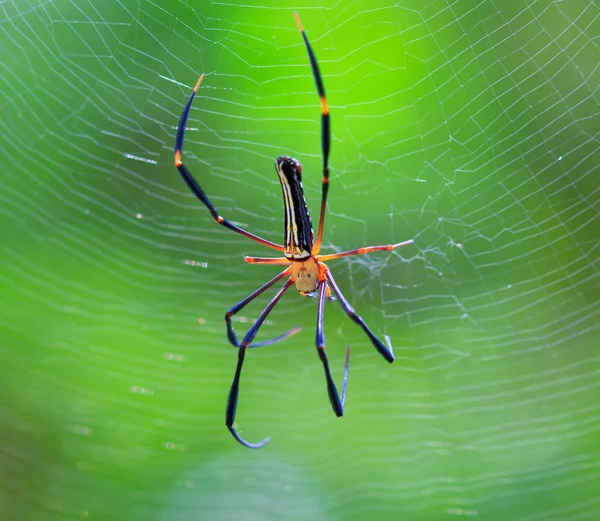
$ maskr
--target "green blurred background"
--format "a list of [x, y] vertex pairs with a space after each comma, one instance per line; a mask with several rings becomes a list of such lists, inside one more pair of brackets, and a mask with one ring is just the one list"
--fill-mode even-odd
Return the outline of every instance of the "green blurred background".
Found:
[[[585, 1], [430, 2], [334, 1], [228, 3], [119, 0], [39, 3], [10, 0], [0, 6], [1, 175], [0, 204], [0, 520], [23, 520], [444, 519], [472, 517], [503, 520], [600, 519], [600, 429], [598, 327], [599, 60], [600, 8]], [[379, 336], [389, 336], [396, 349], [396, 364], [388, 365], [334, 302], [325, 307], [328, 354], [339, 383], [345, 344], [353, 346], [345, 417], [338, 420], [332, 413], [314, 343], [316, 302], [290, 292], [271, 314], [260, 339], [303, 324], [304, 332], [278, 345], [250, 352], [244, 367], [237, 427], [248, 441], [271, 435], [272, 443], [258, 452], [240, 447], [224, 428], [224, 409], [237, 355], [226, 341], [223, 312], [275, 274], [278, 268], [245, 265], [242, 255], [269, 255], [269, 251], [218, 226], [185, 187], [174, 168], [172, 150], [177, 119], [200, 72], [207, 73], [188, 122], [185, 160], [219, 210], [248, 230], [275, 241], [282, 240], [282, 201], [272, 161], [283, 152], [302, 160], [307, 201], [316, 222], [320, 197], [319, 105], [304, 46], [291, 13], [297, 8], [321, 65], [332, 116], [332, 177], [324, 252], [414, 239], [414, 246], [330, 263], [340, 287]], [[241, 312], [235, 330], [244, 332], [266, 303], [266, 297]]]

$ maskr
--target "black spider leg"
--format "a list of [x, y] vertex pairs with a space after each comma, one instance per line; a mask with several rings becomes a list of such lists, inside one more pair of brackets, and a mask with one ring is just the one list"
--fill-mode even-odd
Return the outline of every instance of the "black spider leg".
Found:
[[334, 292], [337, 296], [346, 314], [356, 323], [360, 326], [367, 335], [378, 352], [391, 364], [394, 360], [394, 355], [391, 349], [388, 349], [372, 332], [361, 317], [357, 314], [341, 292], [334, 279], [329, 269], [327, 269], [326, 277]]
[[[236, 347], [240, 347], [240, 344], [234, 331], [232, 324], [231, 318], [235, 315], [249, 303], [284, 277], [291, 274], [291, 268], [288, 268], [273, 278], [227, 311], [225, 315], [225, 319], [227, 328], [227, 335], [231, 344]], [[255, 348], [270, 345], [286, 338], [301, 331], [302, 327], [298, 326], [274, 338], [260, 342], [251, 344], [246, 347], [250, 348]]]
[[259, 329], [270, 312], [285, 292], [295, 281], [290, 277], [267, 305], [255, 323], [246, 334], [239, 346], [238, 355], [238, 360], [234, 377], [228, 398], [226, 413], [226, 426], [237, 441], [248, 448], [260, 448], [267, 444], [271, 439], [268, 437], [258, 443], [250, 443], [244, 440], [237, 432], [233, 426], [235, 419], [239, 394], [240, 378], [246, 350], [257, 334]]
[[325, 280], [320, 283], [320, 288], [318, 304], [317, 319], [316, 344], [318, 353], [324, 368], [327, 384], [327, 388], [330, 401], [335, 414], [339, 417], [343, 416], [348, 377], [349, 360], [350, 350], [349, 345], [346, 350], [341, 399], [338, 393], [337, 388], [332, 377], [328, 361], [325, 350], [325, 344], [323, 328], [324, 305], [327, 285], [327, 281]]
[[206, 206], [217, 223], [263, 245], [282, 252], [284, 251], [284, 247], [255, 235], [240, 228], [224, 218], [219, 214], [183, 162], [181, 157], [187, 121], [195, 95], [204, 77], [204, 73], [199, 79], [190, 96], [180, 118], [176, 136], [175, 147], [175, 165], [184, 181], [197, 198]]
[[329, 165], [328, 161], [330, 150], [331, 139], [330, 122], [330, 116], [323, 82], [317, 60], [298, 15], [295, 11], [294, 16], [304, 41], [307, 51], [312, 71], [321, 105], [321, 141], [323, 161], [322, 195], [318, 231], [316, 240], [313, 246], [313, 254], [317, 254], [321, 248], [324, 225], [324, 221], [329, 187]]

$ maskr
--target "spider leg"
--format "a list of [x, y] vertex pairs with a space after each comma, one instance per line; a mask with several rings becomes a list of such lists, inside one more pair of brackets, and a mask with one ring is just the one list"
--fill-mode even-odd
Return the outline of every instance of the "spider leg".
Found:
[[320, 288], [318, 304], [317, 319], [316, 344], [318, 353], [324, 368], [327, 384], [327, 388], [330, 401], [335, 414], [339, 417], [343, 416], [348, 377], [349, 358], [350, 350], [349, 345], [346, 350], [341, 399], [338, 393], [336, 386], [332, 377], [328, 361], [325, 350], [325, 343], [323, 329], [324, 304], [326, 295], [327, 281], [325, 280], [320, 283]]
[[326, 298], [329, 300], [335, 300], [335, 297], [332, 296], [331, 291], [329, 287], [329, 285], [327, 285], [326, 288]]
[[276, 337], [263, 341], [250, 344], [247, 348], [254, 348], [266, 346], [271, 345], [296, 334], [303, 330], [302, 326], [298, 326], [293, 328], [286, 332]]
[[250, 345], [264, 321], [272, 309], [287, 290], [295, 281], [290, 277], [267, 305], [255, 323], [246, 334], [239, 346], [238, 355], [238, 360], [234, 377], [228, 398], [226, 410], [226, 426], [237, 441], [248, 448], [260, 448], [269, 442], [270, 438], [268, 437], [258, 443], [250, 443], [244, 440], [237, 432], [233, 426], [235, 418], [239, 393], [240, 379], [243, 364], [245, 357], [246, 350]]
[[278, 251], [284, 251], [284, 247], [257, 236], [240, 228], [224, 218], [219, 214], [183, 162], [181, 157], [187, 120], [189, 115], [194, 97], [204, 77], [203, 73], [199, 79], [194, 88], [180, 118], [176, 136], [175, 147], [175, 165], [184, 181], [197, 198], [206, 206], [217, 223], [263, 245]]
[[313, 246], [312, 253], [314, 256], [320, 251], [322, 239], [327, 198], [329, 187], [329, 169], [328, 160], [330, 149], [331, 138], [330, 127], [330, 117], [324, 87], [317, 60], [298, 15], [295, 11], [294, 16], [305, 43], [317, 89], [321, 105], [321, 139], [323, 162], [322, 195], [319, 223], [317, 238]]
[[[291, 274], [291, 267], [290, 267], [279, 274], [252, 293], [250, 295], [228, 310], [225, 315], [225, 319], [227, 328], [227, 335], [231, 344], [236, 347], [240, 347], [240, 344], [235, 333], [230, 319], [249, 303], [284, 277]], [[288, 337], [302, 330], [302, 327], [296, 327], [272, 339], [248, 345], [247, 347], [250, 348], [260, 347], [272, 344]]]
[[331, 260], [349, 256], [366, 254], [371, 252], [378, 251], [388, 251], [393, 250], [400, 247], [408, 245], [413, 244], [413, 239], [402, 242], [383, 246], [376, 246], [364, 247], [353, 250], [333, 254], [329, 254], [318, 256], [317, 259], [318, 261], [323, 262]]
[[244, 259], [246, 263], [253, 264], [259, 264], [282, 265], [290, 265], [290, 260], [284, 257], [277, 258], [273, 258], [253, 257], [245, 256]]
[[341, 292], [334, 279], [329, 269], [327, 267], [326, 277], [334, 292], [338, 297], [345, 312], [352, 320], [360, 326], [367, 335], [378, 352], [391, 364], [394, 360], [393, 352], [384, 345], [372, 332], [361, 317], [357, 314]]

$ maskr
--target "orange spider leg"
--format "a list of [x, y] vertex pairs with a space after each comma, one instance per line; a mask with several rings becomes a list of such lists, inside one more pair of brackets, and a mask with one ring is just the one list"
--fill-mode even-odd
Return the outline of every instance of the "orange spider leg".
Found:
[[244, 259], [246, 263], [253, 264], [258, 264], [281, 265], [290, 265], [291, 261], [284, 257], [278, 258], [271, 258], [255, 257], [245, 256]]
[[378, 251], [388, 251], [393, 250], [400, 247], [408, 245], [413, 244], [413, 239], [394, 244], [381, 246], [376, 246], [364, 247], [353, 250], [333, 254], [329, 254], [317, 256], [318, 261], [322, 262], [349, 256], [366, 254], [371, 252]]

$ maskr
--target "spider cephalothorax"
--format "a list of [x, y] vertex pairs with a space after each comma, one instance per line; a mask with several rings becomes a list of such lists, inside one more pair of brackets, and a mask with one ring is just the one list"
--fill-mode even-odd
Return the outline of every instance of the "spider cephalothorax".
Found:
[[292, 270], [292, 276], [295, 282], [298, 291], [307, 294], [316, 291], [320, 282], [326, 281], [326, 274], [327, 268], [324, 263], [320, 263], [316, 258], [311, 256], [304, 261], [293, 261], [291, 266]]

